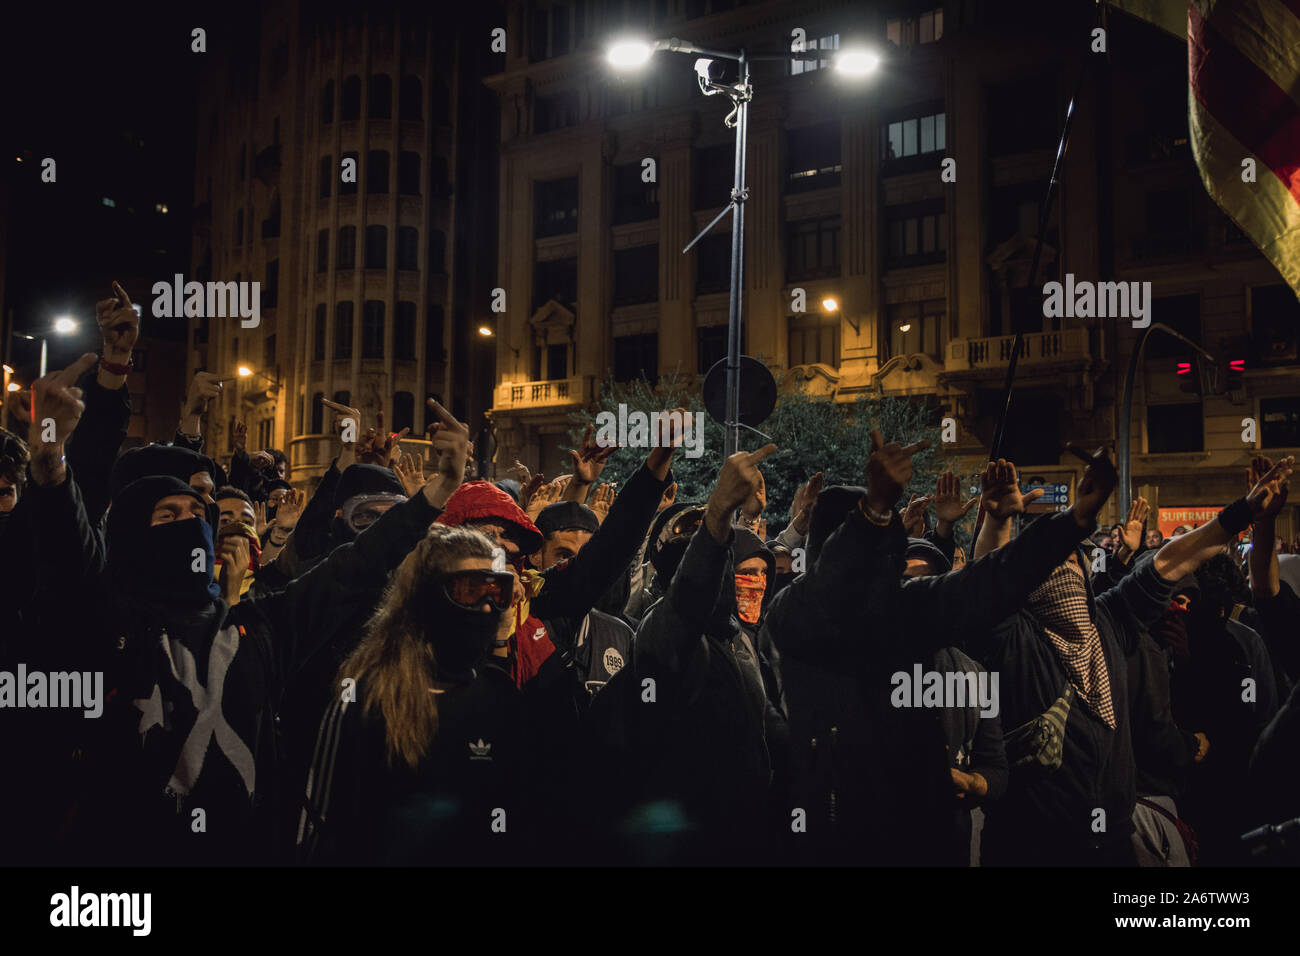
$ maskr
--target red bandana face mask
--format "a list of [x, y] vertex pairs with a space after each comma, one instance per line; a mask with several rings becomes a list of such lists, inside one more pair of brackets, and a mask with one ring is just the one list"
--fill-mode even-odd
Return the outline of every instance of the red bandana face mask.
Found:
[[756, 624], [761, 614], [763, 600], [766, 588], [766, 573], [751, 574], [735, 574], [735, 582], [738, 617], [747, 624]]

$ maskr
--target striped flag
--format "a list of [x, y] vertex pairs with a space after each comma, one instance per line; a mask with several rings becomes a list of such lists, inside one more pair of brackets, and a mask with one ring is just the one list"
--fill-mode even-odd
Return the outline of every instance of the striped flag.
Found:
[[1109, 0], [1112, 6], [1150, 22], [1188, 41], [1189, 129], [1194, 156], [1208, 194], [1269, 259], [1296, 294], [1300, 297], [1300, 0]]

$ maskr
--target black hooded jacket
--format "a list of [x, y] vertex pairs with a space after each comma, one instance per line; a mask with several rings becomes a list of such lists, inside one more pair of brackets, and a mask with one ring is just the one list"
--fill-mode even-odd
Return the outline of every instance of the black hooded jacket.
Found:
[[[422, 495], [393, 508], [349, 545], [336, 549], [325, 562], [274, 595], [230, 608], [202, 587], [172, 599], [153, 587], [157, 578], [174, 577], [186, 565], [210, 581], [211, 565], [200, 573], [196, 553], [211, 545], [199, 519], [177, 520], [161, 538], [148, 523], [155, 495], [136, 496], [128, 486], [113, 510], [113, 557], [107, 561], [98, 535], [89, 527], [76, 483], [70, 479], [57, 486], [29, 488], [39, 520], [47, 530], [34, 556], [42, 574], [62, 581], [79, 599], [68, 611], [63, 633], [79, 648], [85, 668], [103, 669], [110, 702], [85, 741], [87, 777], [97, 785], [84, 802], [76, 828], [81, 857], [121, 865], [163, 863], [183, 865], [260, 862], [269, 857], [276, 800], [298, 798], [281, 792], [274, 702], [299, 659], [334, 632], [332, 624], [358, 606], [374, 606], [390, 572], [419, 541], [438, 512]], [[193, 494], [179, 479], [151, 478], [157, 494]], [[187, 541], [185, 554], [150, 551], [150, 540]]]
[[853, 508], [832, 515], [819, 498], [810, 527], [808, 570], [777, 595], [766, 616], [765, 631], [781, 654], [781, 677], [789, 719], [794, 787], [791, 806], [807, 811], [807, 832], [792, 839], [791, 850], [800, 861], [916, 865], [947, 862], [952, 787], [942, 735], [932, 715], [890, 705], [891, 674], [911, 668], [941, 647], [966, 643], [1016, 610], [1086, 533], [1067, 513], [1038, 521], [1006, 547], [947, 574], [902, 580], [907, 536], [896, 512], [887, 527], [869, 522], [856, 505], [863, 489], [826, 489], [827, 503], [853, 501]]

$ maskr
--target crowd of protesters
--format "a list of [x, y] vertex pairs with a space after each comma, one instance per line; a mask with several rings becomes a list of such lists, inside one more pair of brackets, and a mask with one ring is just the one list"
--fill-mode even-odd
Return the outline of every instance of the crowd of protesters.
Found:
[[[1138, 497], [1124, 522], [1099, 532], [1097, 522], [1119, 479], [1108, 451], [1069, 450], [1086, 465], [1069, 510], [1030, 516], [1014, 462], [988, 461], [970, 501], [952, 472], [904, 502], [921, 442], [904, 447], [875, 431], [860, 475], [825, 476], [812, 465], [781, 532], [766, 527], [765, 447], [728, 457], [704, 500], [685, 501], [671, 470], [682, 414], [665, 414], [641, 468], [618, 488], [598, 483], [608, 457], [636, 453], [581, 441], [568, 476], [549, 483], [520, 464], [506, 480], [473, 479], [468, 428], [430, 398], [429, 458], [402, 452], [405, 433], [361, 427], [361, 410], [333, 403], [338, 455], [310, 495], [292, 486], [282, 451], [248, 451], [239, 425], [228, 467], [204, 454], [203, 415], [223, 383], [209, 372], [194, 377], [174, 440], [120, 452], [131, 411], [124, 378], [139, 319], [117, 285], [97, 309], [105, 347], [34, 384], [29, 440], [0, 431], [0, 673], [103, 673], [103, 716], [43, 708], [27, 687], [0, 682], [0, 730], [7, 776], [0, 821], [11, 862], [116, 864], [468, 864], [514, 863], [1177, 866], [1283, 859], [1288, 847], [1270, 826], [1300, 816], [1292, 760], [1300, 745], [1300, 559], [1275, 534], [1294, 460], [1253, 459], [1238, 497], [1212, 520], [1168, 537], [1147, 529], [1148, 503]], [[899, 693], [900, 676], [938, 674], [936, 694]], [[970, 555], [956, 545], [955, 524], [980, 516]]]

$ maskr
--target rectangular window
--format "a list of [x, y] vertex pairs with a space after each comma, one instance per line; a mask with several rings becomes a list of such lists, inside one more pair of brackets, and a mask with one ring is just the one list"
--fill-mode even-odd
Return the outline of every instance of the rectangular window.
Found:
[[1251, 288], [1251, 338], [1254, 361], [1261, 366], [1272, 366], [1290, 364], [1297, 362], [1297, 341], [1300, 336], [1300, 302], [1287, 285], [1277, 284]]
[[362, 345], [362, 359], [382, 359], [384, 355], [384, 333], [385, 311], [384, 302], [376, 300], [368, 300], [364, 303], [363, 316]]
[[316, 271], [320, 273], [328, 271], [329, 253], [329, 233], [327, 229], [318, 230], [317, 239], [317, 258]]
[[614, 167], [614, 197], [613, 220], [614, 224], [643, 221], [657, 218], [659, 213], [658, 186], [656, 182], [644, 182], [642, 178], [643, 174], [643, 165], [639, 162]]
[[399, 360], [415, 360], [416, 303], [408, 301], [399, 301], [396, 306], [394, 321], [395, 358]]
[[[1203, 344], [1201, 340], [1200, 294], [1189, 294], [1155, 298], [1150, 305], [1151, 319], [1166, 325], [1198, 345]], [[1146, 341], [1144, 352], [1144, 360], [1189, 358], [1195, 353], [1190, 348], [1171, 336], [1153, 333]]]
[[550, 96], [535, 96], [534, 101], [534, 134], [540, 134], [572, 126], [578, 124], [579, 106], [577, 90], [566, 90]]
[[567, 378], [568, 366], [567, 360], [568, 346], [563, 344], [547, 345], [546, 352], [546, 360], [547, 364], [546, 379], [555, 380]]
[[403, 195], [420, 195], [420, 155], [415, 152], [404, 151], [399, 154], [399, 193]]
[[697, 374], [705, 374], [718, 362], [726, 357], [728, 330], [726, 326], [708, 326], [697, 329]]
[[1260, 435], [1264, 448], [1289, 448], [1300, 447], [1300, 397], [1261, 398], [1260, 405], [1261, 426]]
[[724, 144], [696, 150], [694, 156], [695, 209], [721, 208], [729, 202], [734, 179], [734, 144]]
[[946, 254], [947, 223], [942, 199], [891, 207], [887, 209], [886, 237], [886, 264], [889, 269], [944, 261]]
[[332, 183], [334, 175], [333, 158], [328, 155], [321, 158], [319, 166], [319, 183], [318, 198], [325, 199], [331, 196]]
[[787, 281], [794, 281], [839, 276], [841, 271], [839, 243], [841, 224], [840, 216], [819, 219], [794, 221], [787, 224]]
[[385, 269], [387, 262], [386, 256], [387, 250], [387, 227], [380, 225], [366, 226], [366, 234], [364, 268], [369, 269]]
[[823, 363], [836, 368], [839, 364], [840, 338], [840, 323], [838, 318], [830, 319], [815, 315], [802, 315], [789, 318], [788, 329], [789, 366]]
[[324, 430], [324, 413], [325, 409], [322, 403], [324, 396], [324, 392], [314, 392], [311, 398], [311, 434], [322, 434]]
[[535, 237], [540, 238], [576, 232], [578, 227], [578, 180], [576, 176], [550, 181], [539, 181], [534, 184]]
[[340, 302], [336, 304], [334, 359], [351, 359], [353, 348], [353, 325], [354, 303], [350, 302]]
[[413, 271], [418, 269], [418, 230], [414, 227], [402, 226], [398, 228], [397, 243], [397, 269]]
[[624, 382], [642, 377], [651, 383], [657, 382], [657, 335], [653, 333], [641, 335], [616, 337], [614, 341], [615, 351], [614, 375], [615, 381]]
[[[790, 75], [799, 75], [827, 68], [831, 62], [829, 58], [809, 60], [790, 60]], [[840, 37], [838, 33], [814, 38], [810, 38], [806, 41], [805, 50], [810, 52], [819, 50], [830, 51], [838, 50]]]
[[536, 263], [534, 271], [534, 296], [533, 307], [534, 311], [551, 299], [570, 307], [576, 302], [577, 290], [577, 258], [568, 258]]
[[313, 335], [313, 361], [323, 361], [325, 357], [325, 346], [327, 310], [326, 304], [318, 304], [315, 309]]
[[704, 295], [727, 291], [730, 287], [731, 246], [732, 235], [728, 232], [713, 234], [705, 237], [692, 249], [696, 259], [696, 295]]
[[385, 151], [369, 151], [367, 159], [367, 193], [372, 194], [387, 194], [389, 190], [389, 153]]
[[356, 227], [351, 225], [339, 228], [336, 261], [336, 268], [342, 270], [355, 268], [356, 250]]
[[618, 306], [657, 301], [658, 295], [658, 274], [659, 248], [657, 244], [614, 251], [614, 305]]
[[788, 153], [787, 194], [837, 186], [842, 179], [840, 124], [838, 120], [813, 126], [787, 131]]
[[1204, 450], [1201, 402], [1166, 405], [1152, 405], [1147, 407], [1147, 429], [1148, 453], [1154, 454], [1163, 453], [1196, 452]]
[[946, 113], [935, 111], [918, 116], [902, 118], [887, 124], [881, 128], [881, 160], [889, 161], [941, 152], [946, 148]]

